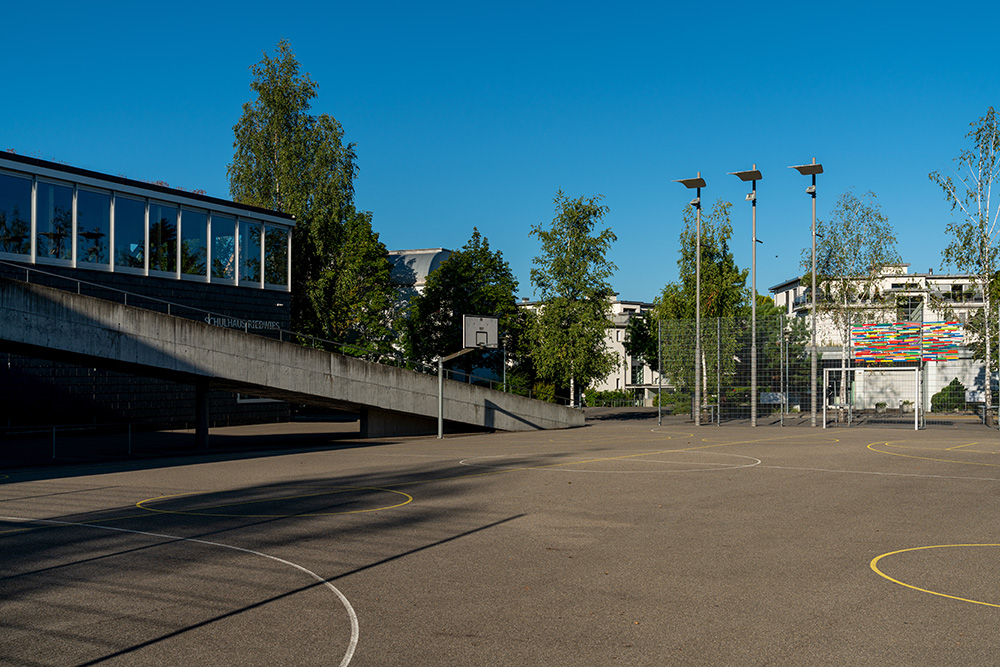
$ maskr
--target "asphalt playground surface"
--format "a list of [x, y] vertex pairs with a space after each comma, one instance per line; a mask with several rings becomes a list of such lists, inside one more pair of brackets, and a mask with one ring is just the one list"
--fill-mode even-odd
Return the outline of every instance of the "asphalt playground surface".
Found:
[[1000, 661], [1000, 439], [997, 430], [828, 429], [692, 425], [676, 418], [658, 427], [655, 412], [590, 410], [585, 428], [559, 431], [362, 440], [340, 434], [322, 442], [273, 426], [252, 435], [255, 452], [220, 451], [176, 456], [0, 470], [0, 665], [19, 665], [994, 665]]

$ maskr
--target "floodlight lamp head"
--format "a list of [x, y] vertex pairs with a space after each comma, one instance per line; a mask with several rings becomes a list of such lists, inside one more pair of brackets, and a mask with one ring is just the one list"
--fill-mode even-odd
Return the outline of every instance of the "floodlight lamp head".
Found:
[[750, 170], [735, 172], [728, 172], [732, 175], [735, 175], [745, 182], [748, 181], [753, 181], [762, 180], [762, 173], [755, 168]]
[[677, 182], [682, 184], [686, 187], [690, 189], [705, 187], [706, 183], [704, 179], [700, 176], [700, 171], [696, 178], [682, 179], [675, 180], [672, 182]]
[[746, 201], [750, 201], [752, 202], [756, 200], [756, 196], [755, 192], [751, 192], [746, 195], [745, 198]]
[[700, 208], [700, 197], [695, 198], [689, 202], [689, 205], [695, 208]]
[[816, 191], [816, 186], [814, 185], [809, 185], [811, 186], [807, 187], [806, 192], [807, 193], [811, 195], [815, 195]]
[[814, 163], [812, 164], [798, 165], [789, 167], [797, 170], [801, 175], [814, 175], [823, 173], [823, 165]]

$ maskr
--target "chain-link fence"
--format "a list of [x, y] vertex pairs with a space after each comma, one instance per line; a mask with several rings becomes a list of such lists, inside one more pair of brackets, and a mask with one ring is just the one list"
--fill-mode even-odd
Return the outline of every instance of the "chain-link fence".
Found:
[[[662, 391], [656, 399], [675, 414], [694, 415], [696, 374], [699, 382], [701, 410], [697, 415], [701, 424], [752, 423], [759, 425], [812, 424], [812, 332], [809, 318], [783, 316], [746, 318], [702, 318], [699, 357], [694, 320], [664, 320], [661, 324], [659, 365], [662, 371]], [[842, 347], [822, 346], [817, 348], [816, 394], [816, 426], [879, 425], [911, 428], [931, 425], [976, 426], [993, 423], [988, 414], [985, 365], [963, 344], [946, 357], [927, 359], [921, 347], [913, 359], [892, 361], [859, 358], [858, 348], [850, 344]], [[995, 415], [998, 396], [996, 373], [994, 368], [991, 398]]]

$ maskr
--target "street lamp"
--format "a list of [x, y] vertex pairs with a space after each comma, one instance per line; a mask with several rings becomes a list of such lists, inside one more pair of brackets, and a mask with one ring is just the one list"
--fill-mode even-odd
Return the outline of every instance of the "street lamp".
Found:
[[696, 212], [696, 330], [695, 353], [695, 380], [694, 403], [694, 426], [700, 426], [701, 408], [701, 335], [700, 283], [701, 261], [700, 191], [706, 184], [699, 171], [696, 178], [682, 179], [673, 181], [680, 183], [689, 189], [696, 189], [696, 197], [688, 204], [695, 208]]
[[814, 156], [811, 164], [801, 165], [789, 167], [797, 170], [800, 174], [811, 176], [812, 184], [807, 188], [806, 192], [811, 195], [812, 201], [812, 274], [811, 305], [812, 323], [811, 346], [811, 426], [816, 428], [817, 414], [817, 358], [816, 335], [816, 234], [816, 175], [824, 172], [822, 164], [817, 164]]
[[755, 163], [750, 171], [729, 172], [744, 181], [752, 181], [752, 191], [745, 198], [752, 203], [752, 298], [751, 306], [752, 316], [751, 339], [751, 425], [755, 427], [757, 423], [757, 352], [756, 329], [756, 246], [759, 241], [756, 236], [756, 182], [763, 178]]

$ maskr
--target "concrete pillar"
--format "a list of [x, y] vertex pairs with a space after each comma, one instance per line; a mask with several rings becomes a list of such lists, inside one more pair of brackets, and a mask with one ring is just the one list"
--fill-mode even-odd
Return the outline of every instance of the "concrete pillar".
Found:
[[437, 433], [437, 420], [416, 415], [391, 412], [374, 408], [361, 409], [360, 417], [361, 437], [366, 438], [420, 435], [432, 435]]

